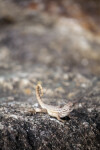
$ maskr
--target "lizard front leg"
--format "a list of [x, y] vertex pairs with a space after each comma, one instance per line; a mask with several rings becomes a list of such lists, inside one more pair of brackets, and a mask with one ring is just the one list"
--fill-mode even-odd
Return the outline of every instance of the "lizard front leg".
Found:
[[60, 121], [64, 123], [65, 121], [66, 120], [62, 120], [59, 116], [55, 117]]
[[57, 118], [57, 120], [58, 120], [62, 122], [63, 122], [65, 121], [61, 119], [58, 112], [55, 112], [48, 110], [47, 109], [47, 113], [51, 116]]

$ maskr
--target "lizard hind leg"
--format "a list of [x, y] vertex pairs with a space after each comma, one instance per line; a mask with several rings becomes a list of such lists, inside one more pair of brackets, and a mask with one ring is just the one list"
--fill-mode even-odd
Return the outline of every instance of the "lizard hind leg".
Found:
[[42, 108], [35, 108], [35, 112], [38, 113], [47, 113], [47, 110]]
[[27, 111], [32, 114], [41, 113], [47, 113], [46, 109], [38, 108], [34, 108], [34, 109], [31, 110], [31, 109]]

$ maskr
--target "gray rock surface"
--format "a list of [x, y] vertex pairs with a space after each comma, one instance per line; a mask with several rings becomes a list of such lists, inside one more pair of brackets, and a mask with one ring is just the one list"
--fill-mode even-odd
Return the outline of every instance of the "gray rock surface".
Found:
[[[100, 36], [83, 27], [77, 18], [69, 18], [55, 14], [51, 16], [50, 14], [43, 10], [44, 1], [37, 6], [33, 1], [21, 1], [11, 0], [6, 1], [2, 0], [0, 2], [0, 150], [64, 150], [100, 150]], [[63, 105], [70, 101], [76, 104], [75, 105], [74, 110], [69, 114], [71, 115], [64, 118], [65, 122], [63, 123], [52, 117], [47, 114], [34, 114], [29, 111], [34, 109], [34, 107], [38, 107], [37, 100], [35, 94], [35, 88], [38, 81], [41, 81], [44, 89], [44, 97], [43, 101], [48, 104], [57, 105]], [[50, 7], [49, 11], [57, 10]]]

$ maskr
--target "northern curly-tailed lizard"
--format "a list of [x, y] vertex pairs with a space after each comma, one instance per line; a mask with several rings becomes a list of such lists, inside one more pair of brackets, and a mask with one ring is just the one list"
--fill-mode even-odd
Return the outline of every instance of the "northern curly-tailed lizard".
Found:
[[41, 107], [42, 108], [37, 108], [36, 107], [35, 112], [42, 112], [47, 113], [51, 116], [56, 118], [61, 121], [63, 121], [61, 118], [68, 116], [69, 114], [73, 109], [73, 103], [70, 102], [62, 107], [49, 105], [44, 103], [45, 102], [43, 102], [41, 97], [43, 96], [43, 90], [41, 84], [37, 84], [36, 89], [36, 96], [39, 103]]

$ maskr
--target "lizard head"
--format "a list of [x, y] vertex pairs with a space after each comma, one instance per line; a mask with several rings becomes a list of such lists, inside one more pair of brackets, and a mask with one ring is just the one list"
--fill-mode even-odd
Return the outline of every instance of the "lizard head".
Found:
[[72, 102], [68, 102], [63, 108], [67, 110], [66, 111], [70, 113], [73, 109], [73, 103]]
[[69, 112], [71, 112], [73, 109], [73, 104], [74, 103], [70, 102], [66, 105], [68, 105]]

